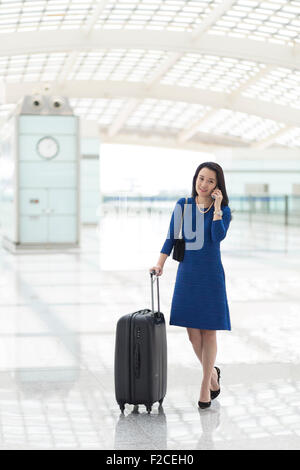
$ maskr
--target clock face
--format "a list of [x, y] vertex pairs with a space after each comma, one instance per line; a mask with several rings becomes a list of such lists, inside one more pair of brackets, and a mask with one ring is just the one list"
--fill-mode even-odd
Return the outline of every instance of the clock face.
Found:
[[51, 159], [53, 158], [58, 154], [59, 148], [58, 142], [52, 137], [48, 136], [45, 136], [38, 141], [37, 146], [37, 150], [40, 156], [47, 159]]

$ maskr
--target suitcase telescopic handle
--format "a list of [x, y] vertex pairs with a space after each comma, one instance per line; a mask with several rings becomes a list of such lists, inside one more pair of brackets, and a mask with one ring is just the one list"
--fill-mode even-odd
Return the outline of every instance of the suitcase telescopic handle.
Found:
[[[151, 280], [150, 278], [151, 284], [151, 293], [152, 309], [152, 313], [159, 318], [161, 314], [160, 311], [160, 305], [159, 286], [159, 279], [157, 275], [155, 275], [155, 270], [153, 270], [150, 272]], [[155, 282], [155, 278], [156, 278], [157, 290], [157, 302], [158, 306], [157, 313], [154, 312], [154, 300], [153, 283]]]

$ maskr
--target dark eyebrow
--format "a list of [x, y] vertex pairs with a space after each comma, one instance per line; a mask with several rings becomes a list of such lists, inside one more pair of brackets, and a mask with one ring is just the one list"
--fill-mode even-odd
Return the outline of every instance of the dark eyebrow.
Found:
[[[215, 181], [215, 179], [211, 178], [209, 178], [210, 180]], [[198, 175], [201, 177], [203, 177], [203, 175]]]

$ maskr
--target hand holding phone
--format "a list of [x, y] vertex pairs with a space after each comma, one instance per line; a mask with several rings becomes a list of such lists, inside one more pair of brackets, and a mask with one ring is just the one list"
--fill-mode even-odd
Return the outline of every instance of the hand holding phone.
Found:
[[[213, 194], [210, 196], [214, 199], [216, 199], [216, 196]], [[217, 187], [213, 190], [216, 191], [214, 190], [218, 190], [220, 189], [216, 186]]]
[[223, 196], [221, 191], [217, 186], [212, 193], [216, 192], [216, 196], [215, 194], [211, 194], [211, 196], [215, 201], [215, 203], [218, 198], [220, 204], [223, 198]]

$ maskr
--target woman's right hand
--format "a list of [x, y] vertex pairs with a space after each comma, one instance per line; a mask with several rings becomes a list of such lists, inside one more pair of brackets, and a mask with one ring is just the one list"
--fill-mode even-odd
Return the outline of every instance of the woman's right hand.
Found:
[[161, 276], [163, 273], [163, 269], [162, 267], [157, 265], [158, 266], [154, 266], [151, 268], [149, 270], [150, 274], [153, 271], [155, 271], [155, 273], [157, 276]]

